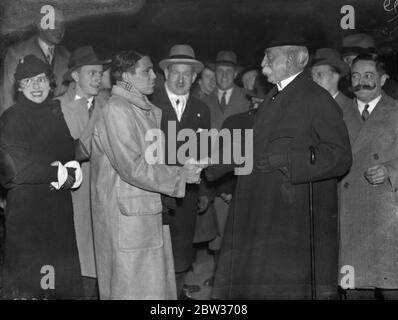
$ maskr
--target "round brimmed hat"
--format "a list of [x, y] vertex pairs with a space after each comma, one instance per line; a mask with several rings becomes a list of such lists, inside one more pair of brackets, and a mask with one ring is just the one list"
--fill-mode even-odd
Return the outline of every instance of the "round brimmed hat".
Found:
[[71, 75], [73, 71], [82, 66], [91, 65], [104, 65], [105, 67], [110, 64], [111, 60], [103, 60], [99, 59], [95, 53], [93, 47], [89, 46], [78, 47], [75, 51], [73, 51], [70, 57], [68, 66], [68, 70], [63, 77], [64, 81], [73, 81]]
[[49, 75], [51, 71], [51, 66], [47, 63], [35, 56], [31, 54], [32, 55], [27, 55], [19, 60], [14, 76], [15, 80], [18, 81], [22, 79], [29, 78], [33, 77], [42, 73]]
[[199, 73], [203, 70], [204, 66], [202, 62], [196, 60], [194, 51], [192, 47], [186, 44], [178, 44], [173, 46], [170, 50], [168, 58], [164, 59], [159, 62], [159, 67], [163, 70], [167, 69], [168, 66], [174, 64], [185, 64], [192, 65], [195, 71], [195, 73]]
[[219, 65], [225, 65], [238, 67], [237, 57], [236, 53], [232, 51], [228, 51], [224, 50], [223, 51], [219, 51], [216, 57], [216, 61], [215, 62], [216, 66]]
[[340, 55], [338, 51], [334, 49], [330, 48], [321, 48], [316, 51], [313, 57], [312, 62], [312, 66], [323, 65], [329, 65], [337, 69], [340, 73], [340, 77], [343, 77], [349, 73], [349, 67], [340, 57]]
[[373, 38], [369, 35], [365, 33], [358, 33], [356, 34], [352, 34], [347, 36], [343, 38], [343, 41], [341, 51], [341, 55], [345, 56], [353, 54], [362, 54], [360, 53], [370, 54], [375, 53], [375, 42]]
[[280, 34], [275, 37], [276, 38], [270, 40], [265, 46], [264, 49], [275, 47], [288, 46], [303, 46], [308, 48], [309, 45], [302, 35], [298, 34], [294, 35], [294, 31], [289, 29], [289, 31], [284, 30], [280, 32]]

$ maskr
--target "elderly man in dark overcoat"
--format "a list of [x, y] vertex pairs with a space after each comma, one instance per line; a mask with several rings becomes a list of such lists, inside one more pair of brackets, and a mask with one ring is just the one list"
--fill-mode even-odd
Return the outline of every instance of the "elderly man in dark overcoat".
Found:
[[[257, 113], [253, 129], [253, 169], [250, 174], [239, 176], [227, 224], [212, 295], [217, 299], [307, 299], [311, 297], [311, 279], [309, 209], [309, 182], [313, 183], [314, 226], [317, 298], [327, 299], [337, 297], [338, 235], [337, 200], [337, 179], [349, 170], [352, 159], [349, 139], [340, 108], [328, 92], [313, 82], [309, 73], [304, 70], [308, 60], [308, 51], [303, 40], [286, 40], [273, 41], [267, 46], [262, 64], [263, 72], [271, 83], [275, 84]], [[311, 154], [316, 162], [311, 161]]]

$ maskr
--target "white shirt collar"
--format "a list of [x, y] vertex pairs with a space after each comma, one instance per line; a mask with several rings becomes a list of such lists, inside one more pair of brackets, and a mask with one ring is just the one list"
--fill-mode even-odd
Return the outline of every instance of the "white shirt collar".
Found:
[[382, 96], [380, 93], [380, 95], [371, 101], [367, 103], [361, 101], [357, 99], [356, 99], [359, 112], [360, 112], [361, 115], [365, 108], [366, 103], [367, 104], [369, 105], [368, 111], [370, 115], [374, 109], [375, 108], [377, 104], [380, 100]]
[[[91, 97], [86, 99], [87, 101], [87, 107], [90, 108], [92, 104], [94, 97], [95, 96], [91, 96]], [[82, 97], [77, 94], [76, 93], [74, 101], [75, 100], [83, 99], [85, 97]]]
[[332, 96], [335, 100], [336, 98], [339, 93], [339, 91], [338, 91], [333, 95]]
[[[50, 45], [48, 44], [39, 37], [38, 36], [38, 41], [39, 45], [46, 56], [48, 54], [53, 54], [55, 46], [54, 45]], [[49, 48], [51, 48], [52, 52], [51, 53]]]
[[233, 90], [234, 87], [232, 87], [227, 90], [223, 90], [219, 88], [218, 89], [217, 93], [218, 101], [221, 101], [222, 97], [224, 93], [225, 92], [226, 92], [225, 99], [226, 97], [226, 102], [228, 105], [229, 101], [229, 100], [232, 94]]
[[302, 71], [299, 72], [295, 74], [296, 75], [290, 76], [290, 77], [283, 80], [279, 83], [277, 83], [278, 91], [281, 91], [297, 77]]
[[[185, 109], [187, 101], [189, 97], [189, 92], [185, 95], [177, 95], [170, 91], [168, 87], [166, 81], [164, 85], [167, 94], [174, 110], [175, 110], [178, 121], [180, 121], [183, 113]], [[177, 100], [179, 101], [178, 106], [177, 104]]]

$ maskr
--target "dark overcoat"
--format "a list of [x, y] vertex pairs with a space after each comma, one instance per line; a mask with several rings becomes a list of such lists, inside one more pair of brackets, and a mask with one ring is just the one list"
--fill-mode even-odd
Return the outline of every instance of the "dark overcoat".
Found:
[[[50, 164], [57, 160], [64, 164], [74, 158], [74, 144], [65, 121], [58, 101], [47, 100], [40, 104], [36, 104], [20, 95], [18, 103], [6, 110], [0, 118], [0, 183], [9, 189], [5, 214], [5, 224], [6, 230], [3, 273], [4, 277], [3, 292], [5, 299], [41, 299], [45, 298], [64, 299], [75, 299], [83, 296], [79, 261], [73, 222], [73, 210], [70, 189], [50, 190], [50, 183], [57, 180], [57, 168]], [[49, 265], [54, 269], [54, 287], [49, 289], [42, 285], [45, 281], [45, 275], [51, 276]]]
[[[308, 182], [313, 182], [314, 198], [316, 273], [318, 298], [333, 298], [337, 292], [338, 240], [337, 197], [337, 185], [336, 178], [346, 173], [350, 167], [352, 159], [349, 138], [340, 109], [329, 93], [314, 83], [308, 73], [302, 72], [278, 94], [275, 87], [269, 94], [257, 113], [254, 125], [254, 140], [253, 151], [254, 165], [251, 174], [239, 177], [227, 223], [225, 236], [217, 269], [213, 297], [219, 299], [309, 299], [311, 293], [310, 276], [309, 194]], [[256, 166], [265, 155], [279, 155], [288, 159], [283, 171], [276, 163], [271, 165], [269, 170], [261, 170]], [[315, 147], [316, 164], [310, 164], [309, 146]]]
[[[173, 209], [164, 215], [164, 223], [169, 224], [170, 228], [175, 266], [176, 273], [184, 271], [190, 267], [194, 259], [193, 243], [197, 213], [197, 206], [199, 191], [199, 185], [195, 184], [187, 185], [185, 198], [181, 199], [177, 199], [166, 196], [162, 196], [162, 202]], [[200, 140], [200, 131], [206, 129], [210, 129], [210, 114], [208, 106], [190, 94], [180, 121], [178, 119], [166, 92], [165, 87], [161, 86], [155, 92], [151, 98], [152, 103], [162, 110], [161, 130], [165, 134], [166, 144], [165, 152], [167, 164], [180, 166], [184, 164], [179, 162], [171, 163], [168, 159], [168, 154], [167, 142], [169, 138], [168, 131], [168, 125], [175, 121], [176, 129], [176, 137], [180, 130], [188, 128], [197, 132], [198, 143]], [[174, 141], [178, 149], [185, 141]]]

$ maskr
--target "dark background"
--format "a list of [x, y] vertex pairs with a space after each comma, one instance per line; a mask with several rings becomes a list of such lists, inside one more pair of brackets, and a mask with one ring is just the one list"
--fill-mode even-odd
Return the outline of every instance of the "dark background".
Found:
[[[201, 0], [135, 0], [141, 3], [133, 14], [120, 14], [121, 8], [114, 14], [112, 9], [107, 10], [105, 15], [101, 8], [106, 0], [84, 0], [80, 2], [52, 1], [37, 1], [37, 3], [57, 4], [67, 12], [68, 25], [63, 43], [70, 51], [82, 45], [92, 45], [102, 56], [109, 56], [123, 49], [133, 49], [150, 55], [153, 61], [157, 62], [168, 55], [169, 48], [175, 43], [187, 43], [193, 46], [198, 57], [206, 61], [213, 61], [218, 50], [229, 49], [236, 51], [241, 65], [259, 64], [262, 58], [263, 47], [280, 29], [289, 29], [305, 36], [311, 44], [313, 50], [319, 47], [340, 47], [343, 35], [357, 32], [367, 32], [375, 37], [379, 51], [388, 57], [392, 73], [397, 74], [396, 58], [398, 31], [396, 31], [398, 19], [388, 23], [397, 13], [384, 11], [383, 4], [393, 8], [394, 1], [384, 0]], [[3, 0], [3, 16], [14, 22], [14, 28], [1, 35], [0, 50], [15, 41], [31, 34], [25, 24], [27, 19], [18, 16], [19, 12], [29, 12], [24, 3], [34, 3], [34, 0]], [[343, 16], [340, 12], [341, 7], [347, 4], [353, 5], [355, 12], [355, 30], [341, 30], [340, 21]], [[124, 6], [130, 0], [108, 0]], [[24, 26], [19, 29], [17, 21]], [[88, 2], [92, 7], [85, 6]], [[13, 7], [14, 10], [6, 10]], [[13, 19], [11, 14], [16, 15]]]

